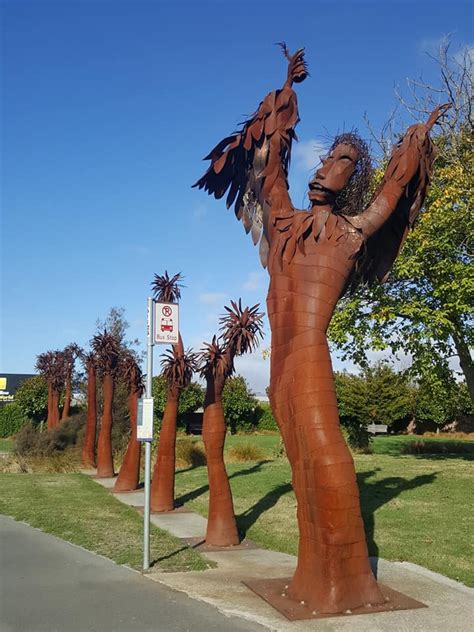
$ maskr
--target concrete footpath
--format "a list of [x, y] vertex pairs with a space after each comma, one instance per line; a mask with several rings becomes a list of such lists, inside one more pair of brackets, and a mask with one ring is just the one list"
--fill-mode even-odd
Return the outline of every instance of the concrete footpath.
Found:
[[151, 582], [137, 572], [24, 524], [0, 515], [0, 632], [192, 632], [251, 632], [265, 629], [238, 618], [226, 616], [210, 605], [196, 601], [164, 585]]
[[[242, 617], [255, 624], [255, 631], [261, 626], [280, 632], [332, 631], [363, 632], [467, 632], [474, 629], [474, 590], [438, 574], [411, 563], [373, 560], [377, 567], [377, 575], [380, 582], [425, 604], [426, 608], [291, 622], [245, 586], [242, 582], [253, 579], [266, 579], [292, 576], [296, 564], [296, 558], [290, 555], [266, 550], [251, 545], [230, 548], [225, 550], [207, 550], [197, 547], [203, 555], [217, 563], [217, 568], [199, 572], [162, 573], [155, 568], [145, 577], [183, 592], [188, 596], [214, 606], [225, 615]], [[174, 512], [151, 515], [151, 522], [191, 545], [197, 546], [206, 532], [206, 519], [195, 513], [178, 510]], [[142, 511], [144, 503], [144, 491], [113, 495], [119, 500]], [[94, 479], [112, 492], [114, 479]]]

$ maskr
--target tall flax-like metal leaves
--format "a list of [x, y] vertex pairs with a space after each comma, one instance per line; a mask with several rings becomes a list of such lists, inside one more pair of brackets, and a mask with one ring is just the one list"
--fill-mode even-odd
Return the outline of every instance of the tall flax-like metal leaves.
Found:
[[193, 373], [197, 370], [198, 362], [197, 363], [198, 355], [189, 348], [184, 354], [174, 345], [172, 349], [164, 353], [161, 361], [162, 373], [170, 387], [185, 388], [191, 381]]
[[167, 303], [177, 303], [181, 297], [181, 289], [182, 285], [180, 282], [183, 278], [180, 272], [171, 277], [169, 276], [167, 271], [165, 271], [164, 275], [154, 275], [154, 280], [151, 285], [155, 301]]
[[200, 373], [203, 378], [210, 374], [216, 377], [220, 377], [227, 378], [233, 373], [234, 369], [233, 358], [227, 353], [225, 348], [219, 342], [216, 336], [214, 335], [211, 343], [204, 343], [204, 349], [199, 355], [199, 359]]
[[66, 375], [66, 364], [64, 354], [62, 351], [57, 350], [53, 351], [50, 351], [37, 355], [36, 369], [42, 374], [54, 390], [59, 390], [63, 387]]
[[95, 355], [98, 369], [102, 376], [108, 374], [114, 376], [115, 376], [119, 368], [120, 352], [120, 344], [116, 337], [105, 330], [93, 336], [91, 343], [92, 350]]
[[231, 347], [236, 355], [240, 355], [255, 350], [258, 346], [259, 342], [259, 338], [263, 338], [262, 326], [263, 313], [258, 312], [259, 304], [249, 307], [242, 308], [241, 298], [238, 303], [231, 301], [231, 307], [225, 306], [227, 314], [221, 317], [220, 320], [222, 335], [222, 339], [225, 345]]
[[122, 356], [120, 360], [119, 372], [121, 378], [125, 384], [129, 393], [134, 392], [142, 393], [144, 389], [144, 383], [143, 374], [138, 363], [136, 355], [128, 349], [122, 352]]

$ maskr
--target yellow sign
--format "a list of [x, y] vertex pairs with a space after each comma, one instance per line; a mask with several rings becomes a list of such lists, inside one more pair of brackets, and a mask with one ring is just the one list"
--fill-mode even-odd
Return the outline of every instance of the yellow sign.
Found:
[[0, 377], [0, 390], [6, 390], [7, 384], [7, 378], [5, 377]]

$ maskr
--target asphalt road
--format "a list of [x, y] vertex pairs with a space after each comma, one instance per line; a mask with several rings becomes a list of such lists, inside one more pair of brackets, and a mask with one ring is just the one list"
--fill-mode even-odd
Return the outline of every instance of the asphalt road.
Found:
[[0, 632], [187, 632], [211, 632], [215, 631], [246, 632], [264, 631], [263, 627], [239, 618], [228, 618], [209, 605], [189, 598], [182, 594], [143, 577], [137, 573], [61, 540], [6, 517], [0, 515]]

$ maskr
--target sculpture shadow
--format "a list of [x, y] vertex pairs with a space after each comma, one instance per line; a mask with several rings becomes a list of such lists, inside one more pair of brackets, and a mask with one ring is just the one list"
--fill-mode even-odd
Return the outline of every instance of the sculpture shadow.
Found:
[[425, 485], [433, 483], [437, 476], [437, 472], [417, 476], [411, 479], [394, 476], [372, 481], [368, 480], [377, 474], [381, 468], [375, 468], [375, 469], [357, 474], [357, 479], [360, 495], [361, 509], [365, 527], [366, 538], [369, 555], [373, 558], [372, 563], [374, 573], [377, 577], [377, 562], [379, 555], [379, 548], [374, 538], [375, 526], [375, 519], [374, 514], [378, 509], [404, 492]]
[[[181, 495], [175, 498], [175, 506], [181, 506], [188, 502], [197, 498], [209, 490], [209, 485], [207, 484], [196, 489]], [[259, 461], [254, 465], [252, 467], [240, 470], [228, 476], [229, 480], [237, 477], [244, 476], [254, 473], [260, 470], [262, 466], [271, 461], [268, 459], [264, 459]], [[189, 469], [193, 469], [192, 467]]]
[[273, 507], [281, 497], [293, 489], [291, 483], [288, 482], [280, 485], [272, 489], [260, 499], [251, 507], [236, 517], [239, 533], [243, 539], [250, 528], [258, 519], [261, 515]]

